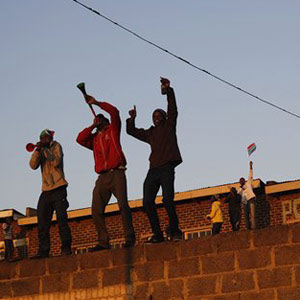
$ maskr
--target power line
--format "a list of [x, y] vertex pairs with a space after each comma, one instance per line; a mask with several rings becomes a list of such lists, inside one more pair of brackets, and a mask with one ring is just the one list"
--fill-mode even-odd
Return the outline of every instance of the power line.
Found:
[[79, 5], [103, 18], [118, 27], [126, 31], [134, 36], [139, 39], [145, 42], [175, 58], [202, 72], [203, 72], [212, 77], [250, 96], [257, 100], [262, 102], [275, 108], [291, 115], [300, 119], [300, 115], [297, 114], [283, 108], [254, 94], [218, 76], [213, 74], [206, 70], [175, 54], [153, 42], [147, 39], [126, 27], [120, 24], [108, 17], [102, 14], [96, 10], [76, 0], [71, 0]]

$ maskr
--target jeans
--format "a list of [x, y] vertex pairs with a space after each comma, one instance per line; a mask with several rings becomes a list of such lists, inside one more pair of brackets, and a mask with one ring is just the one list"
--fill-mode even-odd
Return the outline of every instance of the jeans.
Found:
[[212, 236], [213, 236], [220, 233], [221, 229], [223, 223], [221, 222], [215, 222], [217, 223], [213, 223], [212, 232]]
[[240, 211], [233, 211], [235, 212], [230, 211], [229, 214], [231, 226], [233, 231], [238, 231], [240, 228], [240, 224], [241, 216]]
[[55, 210], [58, 224], [59, 228], [59, 232], [61, 241], [61, 252], [71, 250], [71, 232], [68, 224], [67, 209], [69, 206], [67, 199], [67, 193], [66, 186], [62, 186], [53, 190], [47, 191], [43, 191], [40, 196], [37, 209], [38, 225], [39, 251], [40, 254], [49, 254], [50, 248], [50, 230], [51, 222], [54, 210]]
[[160, 226], [159, 218], [158, 217], [155, 203], [155, 199], [157, 195], [158, 191], [161, 186], [162, 190], [162, 194], [163, 198], [162, 201], [167, 212], [169, 219], [169, 228], [171, 236], [176, 234], [180, 231], [178, 219], [174, 203], [174, 188], [175, 172], [174, 167], [170, 163], [161, 167], [155, 168], [149, 170], [144, 182], [143, 191], [143, 206], [145, 210], [149, 220], [152, 230], [153, 234], [159, 237], [163, 236]]
[[13, 240], [11, 239], [6, 239], [4, 240], [5, 244], [5, 260], [9, 260], [13, 258], [14, 249]]
[[116, 197], [119, 207], [126, 241], [130, 242], [135, 241], [135, 235], [133, 226], [132, 221], [132, 216], [130, 208], [128, 204], [126, 175], [124, 170], [116, 169], [100, 174], [96, 182], [93, 192], [92, 209], [92, 214], [98, 235], [98, 240], [100, 245], [105, 246], [109, 246], [109, 235], [106, 227], [105, 220], [104, 212], [107, 205], [110, 199], [112, 194]]
[[243, 204], [244, 210], [245, 219], [246, 225], [247, 230], [254, 229], [256, 228], [255, 219], [255, 202], [256, 198], [251, 198], [253, 199], [248, 200], [246, 204], [245, 203]]

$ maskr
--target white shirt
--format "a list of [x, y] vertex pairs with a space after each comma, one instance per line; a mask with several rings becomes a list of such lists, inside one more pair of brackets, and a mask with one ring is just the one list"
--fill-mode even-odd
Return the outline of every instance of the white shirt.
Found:
[[6, 223], [3, 223], [2, 227], [3, 229], [4, 239], [12, 239], [12, 226]]
[[255, 194], [254, 194], [252, 186], [253, 175], [253, 171], [254, 170], [250, 169], [249, 176], [247, 181], [242, 188], [241, 186], [237, 192], [241, 195], [243, 205], [244, 204], [246, 204], [250, 199], [255, 198]]

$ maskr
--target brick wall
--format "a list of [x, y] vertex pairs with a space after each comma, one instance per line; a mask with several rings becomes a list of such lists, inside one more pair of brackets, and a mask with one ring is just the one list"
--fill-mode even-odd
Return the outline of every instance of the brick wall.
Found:
[[44, 299], [56, 299], [139, 300], [160, 300], [164, 299], [181, 300], [251, 300], [256, 299], [265, 300], [293, 300], [300, 299], [300, 224], [284, 226], [274, 226], [250, 232], [245, 231], [230, 233], [224, 233], [214, 237], [205, 237], [191, 241], [173, 242], [165, 242], [160, 244], [138, 246], [133, 249], [112, 250], [65, 257], [56, 257], [39, 260], [25, 260], [13, 263], [1, 262], [0, 273], [0, 299]]
[[[300, 192], [298, 190], [270, 195], [266, 195], [264, 191], [264, 185], [255, 191], [257, 198], [257, 206], [256, 208], [258, 228], [263, 228], [272, 225], [283, 225], [282, 208], [282, 202], [288, 200], [292, 200], [300, 197]], [[176, 202], [176, 207], [178, 214], [181, 230], [188, 231], [197, 228], [205, 227], [209, 228], [211, 224], [204, 216], [210, 212], [211, 204], [209, 197], [201, 197], [203, 198], [188, 199]], [[78, 248], [91, 246], [97, 243], [97, 234], [91, 216], [69, 219], [73, 242], [73, 250]], [[146, 215], [141, 207], [132, 209], [133, 223], [137, 237], [138, 245], [146, 240], [151, 233], [150, 225]], [[121, 218], [119, 212], [115, 212], [106, 214], [106, 223], [112, 241], [121, 240], [124, 238]], [[19, 226], [14, 221], [14, 236], [23, 228], [26, 232], [26, 236], [28, 241], [28, 255], [32, 256], [36, 254], [38, 250], [38, 245], [37, 224], [25, 226]], [[53, 222], [50, 230], [51, 238], [51, 255], [56, 256], [60, 254], [60, 240], [57, 223]], [[231, 230], [228, 213], [228, 204], [223, 204], [222, 208], [224, 220], [222, 228], [222, 232], [230, 232]], [[161, 223], [163, 231], [168, 224], [168, 218], [165, 210], [162, 205], [158, 205], [158, 213]], [[245, 230], [245, 222], [242, 210], [241, 230]], [[2, 229], [0, 235], [0, 241], [2, 234]]]
[[[198, 198], [176, 202], [176, 207], [179, 219], [181, 230], [186, 231], [196, 228], [210, 227], [211, 223], [204, 217], [210, 212], [211, 206], [211, 201], [207, 198]], [[275, 198], [267, 199], [263, 191], [256, 191], [257, 196], [257, 220], [258, 228], [263, 228], [270, 225], [275, 225], [282, 224], [282, 216], [281, 198]], [[73, 241], [73, 249], [87, 245], [92, 245], [97, 243], [97, 236], [94, 224], [91, 216], [68, 220], [71, 229]], [[147, 217], [142, 208], [132, 208], [133, 222], [135, 230], [138, 244], [146, 240], [151, 234], [151, 229]], [[106, 223], [110, 236], [111, 240], [116, 240], [124, 238], [120, 212], [115, 212], [106, 214]], [[29, 248], [28, 255], [32, 256], [36, 254], [38, 250], [38, 245], [37, 226], [36, 225], [26, 226], [27, 236], [29, 243]], [[60, 254], [60, 241], [57, 222], [54, 222], [51, 227], [51, 255], [55, 256]], [[228, 204], [223, 204], [222, 208], [224, 220], [222, 228], [222, 232], [227, 232], [231, 231], [231, 226], [229, 221], [228, 208]], [[158, 205], [158, 213], [161, 224], [161, 228], [165, 230], [168, 224], [168, 217], [164, 208], [162, 205]], [[245, 222], [242, 210], [241, 230], [245, 229]]]

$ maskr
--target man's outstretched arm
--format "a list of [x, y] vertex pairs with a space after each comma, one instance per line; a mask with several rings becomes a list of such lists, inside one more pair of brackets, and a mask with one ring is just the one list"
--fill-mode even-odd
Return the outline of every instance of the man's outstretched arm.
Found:
[[129, 111], [130, 119], [129, 117], [126, 121], [126, 133], [144, 142], [149, 143], [149, 130], [135, 128], [135, 119], [137, 114], [136, 111], [136, 107], [135, 104], [133, 109]]
[[174, 88], [170, 87], [170, 83], [169, 79], [161, 77], [161, 92], [164, 96], [165, 93], [167, 96], [167, 101], [168, 103], [167, 108], [167, 112], [168, 122], [169, 122], [174, 126], [176, 126], [176, 124], [178, 113], [177, 107], [174, 90], [172, 89]]

